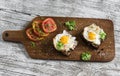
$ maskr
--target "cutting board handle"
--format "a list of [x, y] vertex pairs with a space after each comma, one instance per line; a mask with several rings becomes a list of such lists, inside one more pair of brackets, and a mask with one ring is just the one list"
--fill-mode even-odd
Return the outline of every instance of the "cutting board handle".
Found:
[[23, 35], [23, 31], [21, 30], [17, 31], [7, 30], [9, 31], [4, 31], [2, 35], [3, 40], [7, 41], [18, 42], [22, 42], [20, 41], [24, 38]]

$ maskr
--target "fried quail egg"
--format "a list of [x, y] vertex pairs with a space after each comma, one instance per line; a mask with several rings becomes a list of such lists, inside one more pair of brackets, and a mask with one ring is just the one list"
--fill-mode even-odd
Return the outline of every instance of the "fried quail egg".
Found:
[[93, 43], [97, 45], [100, 45], [101, 44], [101, 40], [103, 39], [104, 40], [102, 37], [101, 39], [101, 32], [104, 36], [105, 39], [106, 34], [103, 30], [104, 29], [102, 29], [98, 26], [96, 24], [92, 24], [84, 28], [83, 35], [84, 38], [88, 41]]
[[74, 49], [77, 45], [78, 42], [76, 41], [76, 37], [74, 37], [66, 31], [64, 29], [63, 33], [59, 34], [56, 35], [53, 39], [53, 44], [56, 50], [61, 51], [61, 50], [68, 51], [74, 50]]

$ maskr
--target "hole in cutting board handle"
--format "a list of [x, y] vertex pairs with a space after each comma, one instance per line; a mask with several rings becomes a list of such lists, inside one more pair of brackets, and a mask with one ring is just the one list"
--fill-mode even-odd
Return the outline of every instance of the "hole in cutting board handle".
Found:
[[10, 36], [9, 35], [6, 31], [5, 36], [6, 37]]

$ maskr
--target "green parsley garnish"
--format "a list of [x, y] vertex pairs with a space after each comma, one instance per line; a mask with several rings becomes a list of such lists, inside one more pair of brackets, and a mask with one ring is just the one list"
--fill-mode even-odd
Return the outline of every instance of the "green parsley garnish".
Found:
[[91, 54], [88, 52], [84, 52], [81, 54], [81, 58], [83, 61], [87, 61], [91, 59]]
[[102, 30], [99, 34], [101, 39], [104, 40], [106, 36], [106, 33], [103, 31]]
[[32, 47], [35, 47], [36, 46], [35, 42], [32, 41], [31, 44]]
[[70, 30], [74, 30], [75, 29], [75, 25], [76, 25], [75, 21], [67, 21], [66, 23], [65, 21], [65, 26]]
[[60, 40], [57, 44], [57, 50], [61, 50], [63, 47], [63, 43], [61, 43]]

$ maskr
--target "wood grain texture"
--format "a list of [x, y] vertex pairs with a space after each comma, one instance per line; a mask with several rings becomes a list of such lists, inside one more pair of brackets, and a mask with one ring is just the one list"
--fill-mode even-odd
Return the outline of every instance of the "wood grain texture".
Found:
[[[38, 1], [32, 0], [0, 0], [0, 76], [89, 76], [116, 76], [120, 76], [120, 50], [119, 52], [120, 46], [120, 0], [36, 0]], [[76, 17], [95, 18], [99, 18], [110, 19], [113, 21], [114, 25], [115, 43], [116, 55], [114, 60], [110, 62], [106, 63], [88, 63], [82, 62], [64, 61], [60, 61], [40, 60], [35, 60], [30, 58], [26, 52], [23, 45], [9, 42], [4, 42], [2, 39], [2, 32], [9, 29], [14, 30], [19, 30], [25, 28], [28, 23], [37, 15], [46, 16], [51, 16]]]

